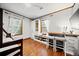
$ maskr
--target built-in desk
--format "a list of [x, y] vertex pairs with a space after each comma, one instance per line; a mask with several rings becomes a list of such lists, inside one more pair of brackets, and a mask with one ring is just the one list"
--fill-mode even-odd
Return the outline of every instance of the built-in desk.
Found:
[[[47, 45], [53, 47], [53, 50], [56, 51], [58, 50], [56, 49], [61, 49], [62, 50], [66, 53], [73, 55], [74, 55], [76, 50], [76, 53], [78, 49], [79, 51], [78, 45], [79, 39], [77, 38], [79, 35], [79, 34], [75, 34], [63, 33], [64, 32], [58, 33], [54, 32], [50, 32], [49, 34], [48, 32], [48, 36], [38, 35], [34, 35], [39, 38], [36, 38], [43, 42], [47, 42], [49, 44]], [[44, 39], [44, 40], [43, 41], [43, 39]]]
[[50, 32], [49, 34], [50, 36], [54, 36], [58, 37], [56, 36], [61, 37], [59, 36], [65, 37], [66, 41], [65, 47], [65, 51], [67, 54], [74, 55], [79, 55], [79, 37], [78, 39], [79, 34], [74, 34], [59, 32], [61, 33], [57, 32], [58, 33], [54, 32]]
[[54, 36], [52, 35], [57, 36], [65, 36], [63, 35], [67, 36], [71, 36], [75, 37], [79, 36], [79, 34], [73, 34], [60, 32], [50, 32], [47, 34]]
[[[38, 35], [35, 35], [36, 39], [40, 40], [41, 41], [49, 43], [48, 44], [47, 48], [48, 47], [50, 46], [53, 47], [54, 52], [56, 52], [58, 47], [58, 49], [60, 49], [64, 50], [64, 44], [65, 38], [63, 37], [51, 36], [47, 35], [49, 36]], [[44, 40], [43, 41], [43, 39], [44, 39]], [[60, 45], [59, 46], [59, 44], [60, 44]]]
[[59, 32], [61, 33], [55, 32], [51, 32], [47, 34], [50, 36], [54, 36], [54, 40], [55, 44], [54, 44], [56, 48], [54, 48], [59, 50], [60, 49], [64, 51], [65, 49], [65, 41], [66, 41], [64, 33]]

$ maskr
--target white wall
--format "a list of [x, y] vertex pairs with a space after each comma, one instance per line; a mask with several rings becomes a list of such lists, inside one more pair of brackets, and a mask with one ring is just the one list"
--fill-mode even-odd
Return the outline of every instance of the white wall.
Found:
[[26, 18], [24, 19], [23, 20], [23, 36], [26, 38], [31, 37], [31, 20], [30, 20]]
[[[52, 15], [47, 16], [40, 18], [43, 20], [47, 20], [46, 23], [47, 28], [48, 32], [62, 32], [66, 30], [64, 29], [67, 25], [67, 31], [65, 32], [69, 32], [71, 30], [71, 26], [69, 20], [74, 13], [75, 13], [79, 6], [79, 4], [77, 4], [72, 8], [68, 9], [54, 14]], [[32, 33], [35, 33], [35, 21], [36, 20], [32, 21], [31, 25], [32, 23]], [[38, 18], [38, 20], [39, 20], [39, 19]]]
[[66, 26], [70, 27], [69, 26], [70, 24], [69, 23], [69, 19], [71, 15], [71, 10], [68, 10], [64, 11], [57, 13], [56, 14], [44, 17], [42, 19], [50, 21], [49, 22], [48, 28], [49, 26], [48, 30], [49, 28], [48, 32], [62, 32], [63, 31], [63, 27]]
[[71, 26], [69, 20], [74, 13], [75, 13], [78, 8], [78, 4], [77, 3], [74, 7], [63, 11], [56, 13], [55, 14], [44, 17], [41, 19], [49, 20], [49, 26], [48, 24], [49, 29], [48, 32], [62, 32], [66, 30], [63, 28], [67, 26], [67, 31], [68, 33], [71, 29]]
[[63, 32], [64, 28], [63, 30], [64, 26], [67, 26], [69, 30], [70, 25], [69, 20], [69, 19], [71, 15], [71, 10], [66, 10], [55, 14], [49, 18], [48, 17], [49, 21], [49, 31], [52, 32]]
[[[69, 20], [74, 13], [75, 13], [78, 8], [79, 5], [77, 4], [73, 7], [75, 8], [72, 8], [59, 12], [52, 15], [46, 16], [41, 18], [41, 20], [46, 20], [47, 33], [48, 32], [63, 32], [64, 31], [65, 33], [65, 29], [64, 29], [67, 25], [67, 29], [66, 32], [70, 32], [71, 28], [71, 26]], [[40, 33], [38, 32], [36, 32], [35, 29], [35, 20], [31, 22], [32, 29], [31, 27], [32, 31], [32, 38], [34, 38], [35, 33], [36, 35]], [[40, 19], [35, 19], [38, 20]], [[39, 28], [40, 30], [40, 27]]]
[[[9, 11], [7, 15], [5, 12], [6, 12], [4, 9], [3, 16], [3, 23], [4, 25], [3, 26], [8, 33], [8, 30], [9, 20], [9, 16], [11, 16], [19, 18], [23, 20], [23, 27], [22, 25], [23, 29], [22, 27], [23, 32], [22, 30], [23, 34], [21, 35], [19, 35], [12, 38], [16, 39], [25, 38], [31, 37], [31, 20], [21, 16], [15, 14], [10, 12]], [[6, 38], [4, 35], [6, 34], [4, 32], [3, 37], [3, 42], [11, 41], [11, 39], [10, 38]]]
[[75, 14], [71, 17], [70, 21], [73, 33], [79, 34], [79, 9], [78, 9]]

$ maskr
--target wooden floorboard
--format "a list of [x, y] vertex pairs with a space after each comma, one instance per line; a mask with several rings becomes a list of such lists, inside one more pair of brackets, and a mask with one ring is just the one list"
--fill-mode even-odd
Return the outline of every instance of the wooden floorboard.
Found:
[[46, 49], [46, 45], [42, 43], [36, 41], [32, 39], [25, 39], [23, 42], [23, 55], [26, 56], [64, 56], [64, 52], [53, 52], [53, 49], [51, 47], [47, 48]]

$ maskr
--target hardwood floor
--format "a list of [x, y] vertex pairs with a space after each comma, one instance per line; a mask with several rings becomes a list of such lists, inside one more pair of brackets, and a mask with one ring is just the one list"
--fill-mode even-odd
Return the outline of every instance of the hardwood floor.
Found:
[[44, 44], [31, 39], [25, 39], [23, 42], [23, 55], [26, 56], [64, 56], [64, 52], [53, 52], [53, 50], [50, 46], [50, 48], [46, 48], [46, 45]]

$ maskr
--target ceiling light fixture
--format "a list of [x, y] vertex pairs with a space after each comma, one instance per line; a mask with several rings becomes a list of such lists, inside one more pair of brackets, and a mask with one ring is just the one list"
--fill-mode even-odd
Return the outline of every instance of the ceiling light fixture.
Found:
[[29, 3], [25, 3], [25, 6], [27, 7], [31, 7], [33, 6]]
[[36, 7], [40, 9], [40, 10], [44, 8], [43, 7], [38, 5], [36, 5], [29, 3], [25, 3], [26, 7]]

